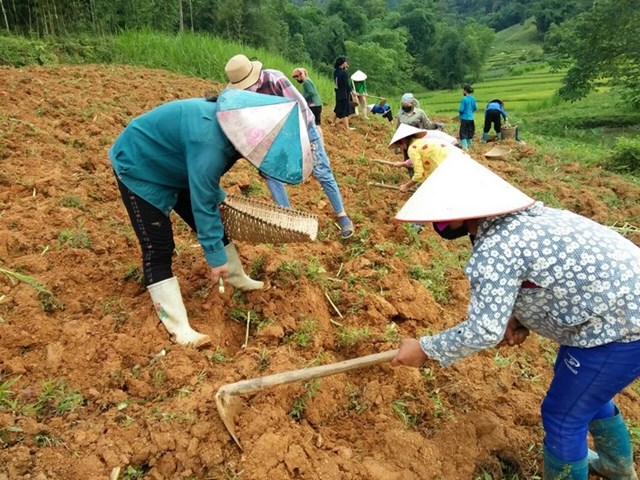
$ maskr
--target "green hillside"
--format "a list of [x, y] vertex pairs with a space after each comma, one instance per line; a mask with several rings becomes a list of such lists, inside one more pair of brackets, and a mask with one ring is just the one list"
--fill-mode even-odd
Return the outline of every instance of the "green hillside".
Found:
[[496, 33], [490, 55], [483, 68], [483, 78], [489, 78], [500, 77], [510, 73], [516, 73], [530, 67], [532, 63], [539, 63], [542, 59], [542, 42], [536, 30], [534, 19], [529, 17], [522, 25], [517, 24]]

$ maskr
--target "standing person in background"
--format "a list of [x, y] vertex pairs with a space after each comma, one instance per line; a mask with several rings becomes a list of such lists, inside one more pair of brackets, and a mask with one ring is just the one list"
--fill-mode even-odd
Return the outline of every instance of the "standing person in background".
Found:
[[351, 80], [353, 81], [354, 85], [355, 92], [357, 93], [358, 101], [360, 107], [362, 111], [362, 114], [366, 119], [368, 110], [367, 105], [367, 88], [366, 83], [367, 75], [363, 72], [361, 70], [357, 70], [354, 74], [351, 75]]
[[485, 112], [484, 125], [483, 129], [482, 142], [486, 142], [488, 140], [488, 136], [492, 123], [498, 139], [501, 139], [501, 118], [504, 118], [505, 122], [507, 121], [507, 115], [504, 109], [504, 102], [499, 99], [494, 99], [489, 102], [486, 107]]
[[[253, 280], [246, 275], [235, 247], [226, 236], [220, 214], [220, 206], [226, 195], [220, 184], [222, 176], [241, 156], [223, 130], [225, 120], [218, 117], [221, 110], [219, 98], [213, 97], [208, 99], [200, 98], [173, 101], [159, 106], [132, 120], [116, 139], [108, 153], [120, 193], [141, 248], [144, 282], [156, 309], [157, 314], [174, 341], [178, 344], [199, 347], [210, 343], [210, 336], [195, 331], [190, 325], [177, 278], [172, 274], [172, 258], [175, 248], [170, 213], [173, 209], [196, 234], [210, 269], [210, 277], [214, 286], [225, 280], [238, 289], [244, 291], [260, 289], [264, 283]], [[242, 91], [244, 98], [227, 102], [238, 102], [238, 107], [253, 106], [276, 109], [277, 100], [263, 101], [265, 96]], [[287, 173], [287, 161], [274, 162], [266, 152], [258, 168], [284, 179], [283, 173]], [[259, 126], [262, 119], [246, 118], [242, 124], [234, 123], [231, 127], [248, 135]]]
[[[307, 104], [306, 100], [289, 80], [281, 71], [270, 69], [263, 69], [262, 63], [258, 61], [251, 61], [244, 55], [240, 54], [230, 58], [225, 67], [225, 72], [230, 82], [226, 88], [247, 90], [265, 94], [290, 98], [296, 101], [306, 121], [313, 157], [313, 168], [312, 172], [321, 185], [331, 204], [337, 219], [341, 232], [341, 238], [346, 239], [352, 236], [354, 231], [354, 225], [345, 211], [340, 191], [330, 166], [329, 160], [322, 140], [315, 125], [315, 117]], [[287, 208], [292, 208], [283, 183], [264, 174], [264, 176], [274, 201], [277, 205]]]
[[412, 93], [405, 93], [401, 99], [401, 107], [398, 113], [397, 120], [397, 128], [402, 124], [409, 125], [421, 129], [428, 129], [431, 123], [430, 120], [424, 111], [419, 107], [419, 103]]
[[323, 139], [321, 124], [322, 103], [321, 98], [313, 81], [309, 77], [307, 70], [301, 67], [297, 67], [292, 71], [292, 76], [298, 83], [302, 84], [302, 95], [306, 100], [309, 107], [314, 116], [316, 128], [319, 134], [321, 139]]
[[346, 131], [354, 130], [356, 129], [349, 126], [349, 116], [355, 113], [354, 107], [351, 104], [351, 82], [347, 71], [349, 66], [347, 57], [343, 56], [338, 56], [334, 63], [334, 71], [333, 75], [336, 105], [334, 109], [335, 121], [340, 122]]
[[459, 133], [461, 148], [466, 151], [470, 148], [475, 131], [474, 113], [477, 109], [477, 104], [475, 99], [471, 94], [475, 91], [470, 85], [466, 84], [463, 87], [463, 96], [459, 108], [459, 116], [460, 124]]
[[[468, 236], [472, 245], [471, 256], [464, 270], [471, 287], [466, 318], [460, 323], [440, 332], [414, 339], [403, 339], [392, 365], [422, 366], [428, 362], [438, 362], [445, 367], [484, 349], [503, 345], [514, 346], [523, 343], [531, 330], [559, 343], [552, 379], [541, 407], [542, 425], [544, 429], [543, 454], [545, 480], [587, 480], [590, 471], [610, 480], [637, 480], [629, 431], [613, 398], [640, 375], [640, 248], [614, 230], [569, 211], [547, 207], [526, 195], [467, 155], [450, 155], [442, 162], [395, 216], [397, 220], [412, 222], [431, 222], [439, 235], [448, 240]], [[592, 436], [594, 451], [588, 449], [587, 434]]]

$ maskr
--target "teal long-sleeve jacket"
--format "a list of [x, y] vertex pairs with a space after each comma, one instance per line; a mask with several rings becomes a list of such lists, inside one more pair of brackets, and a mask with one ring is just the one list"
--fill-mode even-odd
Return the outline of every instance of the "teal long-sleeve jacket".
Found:
[[222, 131], [216, 118], [218, 104], [204, 99], [187, 99], [166, 103], [132, 120], [116, 140], [109, 152], [111, 163], [120, 181], [133, 192], [168, 215], [176, 203], [179, 191], [188, 189], [197, 230], [198, 241], [202, 246], [208, 265], [219, 266], [226, 263], [227, 259], [222, 240], [224, 231], [220, 215], [219, 206], [226, 196], [220, 184], [221, 177], [240, 156]]

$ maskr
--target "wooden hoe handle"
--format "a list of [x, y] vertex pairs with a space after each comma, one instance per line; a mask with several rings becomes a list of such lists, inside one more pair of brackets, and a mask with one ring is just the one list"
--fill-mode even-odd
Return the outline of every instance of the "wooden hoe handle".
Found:
[[224, 385], [219, 389], [228, 394], [235, 394], [250, 393], [274, 386], [323, 377], [379, 364], [391, 361], [397, 354], [399, 350], [391, 350], [330, 364], [284, 372], [256, 378], [245, 380], [230, 384]]

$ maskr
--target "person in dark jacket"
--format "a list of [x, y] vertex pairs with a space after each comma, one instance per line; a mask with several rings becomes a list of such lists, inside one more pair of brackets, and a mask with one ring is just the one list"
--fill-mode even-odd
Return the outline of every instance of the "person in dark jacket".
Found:
[[501, 119], [507, 120], [507, 115], [504, 109], [504, 102], [499, 99], [492, 99], [487, 105], [485, 111], [484, 125], [483, 129], [482, 142], [486, 142], [488, 139], [488, 134], [491, 128], [492, 123], [498, 139], [501, 139]]
[[348, 74], [349, 61], [347, 57], [340, 56], [336, 58], [334, 65], [335, 70], [333, 75], [336, 105], [334, 109], [335, 121], [341, 123], [346, 131], [355, 130], [349, 124], [349, 117], [355, 113], [355, 109], [351, 102], [352, 83]]

